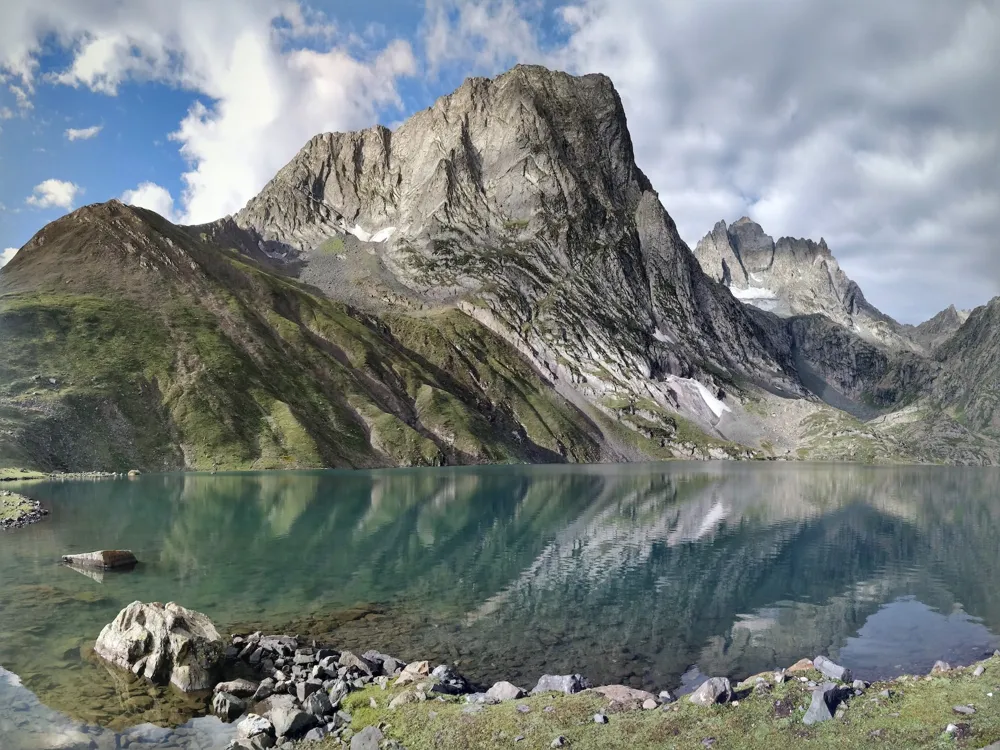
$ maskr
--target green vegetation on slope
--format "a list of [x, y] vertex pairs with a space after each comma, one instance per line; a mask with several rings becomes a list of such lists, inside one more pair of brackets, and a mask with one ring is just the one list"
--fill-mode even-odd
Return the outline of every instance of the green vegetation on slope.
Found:
[[[599, 458], [600, 434], [585, 416], [555, 393], [514, 349], [461, 312], [384, 321], [363, 316], [245, 258], [201, 241], [148, 213], [108, 204], [84, 209], [46, 227], [43, 240], [1, 279], [0, 333], [6, 357], [0, 365], [0, 464], [50, 470], [197, 469], [262, 469], [324, 466], [354, 467], [502, 462], [586, 461]], [[98, 240], [105, 247], [103, 275], [86, 272]]]

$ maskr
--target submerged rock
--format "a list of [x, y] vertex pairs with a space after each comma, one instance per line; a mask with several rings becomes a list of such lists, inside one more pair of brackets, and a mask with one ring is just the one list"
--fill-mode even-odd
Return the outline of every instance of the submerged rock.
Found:
[[132, 568], [137, 565], [137, 560], [132, 552], [128, 550], [102, 550], [94, 552], [61, 556], [61, 562], [71, 566], [83, 568], [92, 568], [100, 570], [106, 570]]
[[182, 691], [211, 690], [215, 682], [214, 677], [223, 658], [224, 642], [212, 622], [205, 615], [185, 608], [172, 602], [165, 605], [156, 602], [148, 604], [135, 601], [122, 610], [115, 619], [101, 631], [94, 648], [96, 654], [115, 665], [158, 683], [170, 683]]
[[702, 706], [709, 706], [718, 703], [724, 703], [729, 702], [732, 698], [732, 690], [730, 682], [727, 678], [714, 677], [707, 680], [694, 691], [689, 698], [689, 702]]

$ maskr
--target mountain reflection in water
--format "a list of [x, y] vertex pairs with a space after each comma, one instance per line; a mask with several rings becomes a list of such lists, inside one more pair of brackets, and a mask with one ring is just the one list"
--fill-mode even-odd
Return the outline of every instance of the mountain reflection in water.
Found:
[[[582, 672], [595, 682], [620, 682], [646, 688], [675, 688], [693, 665], [702, 673], [740, 677], [820, 653], [842, 659], [862, 678], [929, 669], [935, 659], [970, 660], [1000, 644], [1000, 596], [997, 543], [1000, 538], [1000, 471], [980, 468], [680, 463], [614, 466], [499, 467], [348, 472], [144, 476], [132, 481], [39, 483], [23, 488], [51, 508], [50, 520], [0, 538], [0, 661], [49, 706], [100, 724], [179, 723], [198, 710], [163, 691], [136, 699], [145, 686], [123, 685], [88, 653], [100, 628], [131, 600], [175, 601], [206, 613], [221, 626], [260, 624], [325, 635], [344, 645], [455, 663], [472, 679], [486, 683], [503, 678], [530, 686], [541, 673]], [[143, 564], [132, 573], [93, 580], [55, 564], [61, 554], [111, 547], [131, 548]]]

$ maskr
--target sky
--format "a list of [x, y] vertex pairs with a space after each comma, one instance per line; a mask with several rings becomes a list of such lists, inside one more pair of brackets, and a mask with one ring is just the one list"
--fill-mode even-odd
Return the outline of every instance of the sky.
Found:
[[611, 77], [622, 96], [639, 163], [691, 247], [720, 220], [756, 219], [771, 236], [822, 238], [873, 304], [903, 322], [918, 323], [951, 304], [968, 309], [1000, 292], [1000, 0], [517, 0], [68, 0], [3, 0], [0, 15], [0, 266], [44, 224], [81, 205], [118, 198], [184, 223], [206, 222], [237, 211], [317, 132], [360, 129], [377, 123], [392, 127], [453, 89], [468, 75], [496, 75], [518, 62], [540, 63], [573, 73], [603, 72]]

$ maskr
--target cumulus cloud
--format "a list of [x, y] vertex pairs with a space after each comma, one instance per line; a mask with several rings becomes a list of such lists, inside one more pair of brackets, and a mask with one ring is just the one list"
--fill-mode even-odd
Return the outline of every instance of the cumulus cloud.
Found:
[[169, 191], [165, 188], [155, 183], [146, 181], [140, 184], [134, 189], [126, 190], [119, 199], [124, 203], [148, 209], [154, 211], [170, 221], [178, 222], [178, 217], [175, 212], [174, 200]]
[[[156, 80], [191, 91], [198, 97], [172, 136], [189, 165], [177, 213], [184, 222], [206, 222], [240, 209], [316, 132], [371, 126], [382, 107], [401, 106], [396, 80], [416, 72], [416, 61], [408, 42], [393, 39], [377, 50], [363, 45], [353, 36], [341, 34], [326, 16], [290, 0], [179, 0], [170, 4], [147, 0], [53, 0], [42, 5], [32, 0], [7, 0], [0, 15], [0, 65], [25, 88], [37, 83], [42, 40], [52, 37], [73, 52], [69, 66], [46, 77], [52, 82], [114, 95], [126, 80]], [[320, 39], [322, 52], [313, 50]]]
[[64, 134], [69, 141], [86, 140], [96, 137], [104, 126], [97, 125], [86, 128], [78, 129], [70, 128], [65, 130]]
[[18, 252], [18, 248], [7, 248], [0, 252], [0, 267], [4, 266], [13, 259], [14, 255]]
[[71, 182], [55, 179], [48, 179], [35, 186], [32, 195], [26, 199], [26, 203], [30, 206], [41, 209], [57, 207], [67, 209], [71, 209], [76, 198], [83, 191], [81, 187]]
[[[741, 0], [569, 0], [555, 11], [565, 36], [557, 45], [524, 35], [525, 26], [510, 17], [513, 0], [474, 0], [464, 16], [455, 0], [433, 0], [425, 37], [431, 59], [464, 59], [469, 66], [493, 64], [493, 73], [519, 59], [536, 58], [573, 73], [608, 73], [622, 96], [640, 167], [647, 173], [687, 242], [693, 246], [719, 219], [755, 218], [772, 235], [823, 237], [872, 301], [904, 320], [916, 322], [951, 303], [967, 307], [1000, 292], [1000, 259], [993, 225], [1000, 214], [1000, 76], [1000, 10], [982, 0], [906, 0], [857, 5], [847, 14], [838, 0], [782, 0], [752, 4]], [[537, 14], [537, 2], [521, 0], [515, 9], [523, 20]]]

